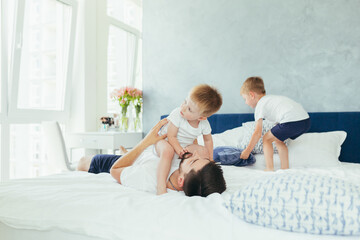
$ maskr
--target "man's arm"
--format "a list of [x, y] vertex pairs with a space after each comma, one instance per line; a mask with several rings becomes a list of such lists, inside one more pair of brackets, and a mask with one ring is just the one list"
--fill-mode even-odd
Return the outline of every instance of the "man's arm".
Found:
[[159, 136], [158, 133], [162, 126], [163, 126], [167, 123], [167, 119], [165, 118], [157, 123], [149, 132], [141, 142], [139, 143], [131, 150], [117, 160], [113, 165], [110, 170], [110, 173], [112, 177], [120, 183], [120, 177], [122, 170], [126, 167], [131, 166], [139, 155], [149, 146], [154, 144], [160, 140], [166, 138], [166, 134]]
[[213, 161], [213, 142], [212, 135], [210, 134], [206, 134], [208, 135], [203, 135], [204, 143], [205, 146], [208, 151], [209, 155], [211, 161]]
[[243, 151], [240, 156], [241, 159], [247, 159], [249, 156], [251, 152], [261, 137], [262, 135], [262, 125], [263, 119], [260, 119], [256, 121], [255, 129], [250, 141], [248, 145]]

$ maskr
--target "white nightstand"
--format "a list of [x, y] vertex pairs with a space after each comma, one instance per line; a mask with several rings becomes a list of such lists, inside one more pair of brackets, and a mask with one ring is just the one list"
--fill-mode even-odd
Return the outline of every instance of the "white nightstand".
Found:
[[72, 133], [68, 135], [66, 144], [70, 151], [70, 159], [72, 154], [72, 149], [77, 148], [91, 149], [95, 149], [100, 150], [100, 154], [103, 149], [112, 149], [114, 154], [116, 149], [118, 151], [120, 144], [126, 148], [132, 148], [138, 143], [142, 140], [143, 132], [126, 132], [128, 133], [120, 132], [114, 132], [108, 131], [110, 132], [90, 132]]

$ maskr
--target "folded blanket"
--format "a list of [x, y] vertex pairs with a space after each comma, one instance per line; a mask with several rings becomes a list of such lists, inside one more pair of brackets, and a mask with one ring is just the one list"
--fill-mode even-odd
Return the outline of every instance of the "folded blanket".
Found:
[[240, 159], [240, 156], [243, 150], [235, 147], [219, 146], [221, 147], [216, 147], [213, 152], [213, 157], [215, 162], [219, 162], [223, 165], [245, 166], [249, 165], [254, 164], [256, 160], [253, 154], [249, 154], [249, 158], [245, 159]]

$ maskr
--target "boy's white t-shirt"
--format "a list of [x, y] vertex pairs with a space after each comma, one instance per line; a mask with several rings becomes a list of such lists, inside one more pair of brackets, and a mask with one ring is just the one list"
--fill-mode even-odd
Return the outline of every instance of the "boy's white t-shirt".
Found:
[[300, 104], [287, 97], [283, 96], [273, 95], [264, 95], [258, 102], [255, 108], [255, 121], [264, 118], [272, 122], [276, 123], [280, 123], [293, 122], [307, 119], [309, 116], [308, 114]]
[[[182, 147], [185, 147], [193, 143], [195, 139], [197, 139], [198, 136], [211, 134], [211, 128], [210, 123], [206, 120], [201, 120], [197, 128], [192, 127], [187, 120], [182, 117], [180, 112], [180, 108], [175, 108], [170, 114], [167, 118], [174, 126], [178, 128], [177, 139]], [[167, 133], [168, 123], [160, 132], [161, 135]]]

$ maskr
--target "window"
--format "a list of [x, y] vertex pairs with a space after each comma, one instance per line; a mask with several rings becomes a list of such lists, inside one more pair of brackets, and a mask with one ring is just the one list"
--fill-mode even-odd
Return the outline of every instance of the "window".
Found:
[[[107, 63], [108, 85], [108, 89], [107, 95], [109, 96], [112, 90], [121, 86], [130, 86], [132, 85], [134, 70], [134, 65], [135, 43], [136, 39], [135, 35], [127, 32], [120, 28], [110, 25], [109, 32]], [[112, 101], [108, 101], [108, 112], [118, 112], [117, 108], [118, 104]]]
[[142, 16], [141, 1], [139, 0], [108, 0], [107, 5], [107, 15], [116, 19], [137, 29], [141, 32], [142, 26]]
[[45, 146], [42, 141], [42, 134], [40, 124], [12, 124], [10, 127], [10, 178], [20, 178], [35, 177], [48, 174], [47, 173], [46, 159], [44, 150], [41, 146]]
[[[1, 101], [2, 105], [1, 120], [1, 180], [12, 178], [34, 177], [49, 174], [49, 162], [45, 154], [45, 144], [41, 126], [41, 122], [45, 120], [55, 120], [61, 122], [67, 121], [69, 113], [69, 85], [72, 67], [75, 23], [77, 9], [76, 0], [20, 0], [14, 1], [2, 0], [1, 13], [1, 51]], [[11, 85], [11, 93], [7, 87]], [[3, 54], [3, 49], [8, 50]]]
[[[2, 10], [3, 6], [2, 5], [2, 1], [0, 1], [1, 10], [0, 11], [0, 43], [0, 73], [1, 79], [2, 81], [3, 76], [2, 69], [3, 68], [2, 63], [3, 49], [2, 38], [3, 34], [2, 29], [2, 19], [3, 15], [2, 14]], [[0, 112], [1, 114], [2, 104], [2, 86], [2, 82], [1, 80], [0, 83]], [[1, 143], [1, 139], [0, 138], [0, 143]], [[0, 145], [1, 148], [1, 144]]]
[[10, 179], [19, 178], [25, 178], [36, 177], [50, 174], [55, 173], [53, 167], [50, 165], [52, 164], [51, 159], [48, 159], [46, 155], [46, 144], [44, 136], [42, 130], [41, 124], [10, 124]]
[[[141, 60], [141, 40], [142, 18], [142, 5], [141, 0], [107, 0], [107, 2], [101, 1], [102, 7], [99, 8], [100, 19], [99, 24], [100, 28], [106, 28], [107, 39], [101, 38], [100, 42], [106, 41], [105, 45], [108, 48], [104, 49], [100, 47], [99, 51], [107, 51], [106, 65], [106, 71], [101, 74], [107, 79], [106, 94], [107, 112], [110, 113], [120, 113], [119, 105], [111, 99], [109, 97], [110, 93], [116, 88], [127, 86], [133, 86], [142, 89]], [[103, 59], [99, 58], [98, 65], [100, 66], [104, 64]]]
[[65, 98], [65, 90], [67, 77], [66, 75], [70, 38], [71, 6], [55, 0], [26, 0], [24, 14], [21, 37], [21, 53], [19, 69], [20, 69], [17, 92], [17, 104], [16, 109], [64, 110]]

